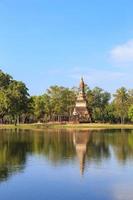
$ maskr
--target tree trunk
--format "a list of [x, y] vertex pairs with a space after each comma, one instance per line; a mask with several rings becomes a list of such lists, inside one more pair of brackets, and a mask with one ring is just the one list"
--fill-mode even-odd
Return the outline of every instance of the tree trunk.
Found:
[[17, 116], [17, 125], [19, 125], [19, 116]]

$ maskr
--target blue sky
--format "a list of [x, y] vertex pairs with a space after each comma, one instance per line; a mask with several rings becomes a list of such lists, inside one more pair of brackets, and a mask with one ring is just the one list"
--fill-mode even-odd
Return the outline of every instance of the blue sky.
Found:
[[31, 94], [34, 95], [42, 94], [49, 86], [57, 84], [71, 87], [78, 84], [80, 77], [83, 76], [88, 85], [92, 88], [96, 86], [102, 87], [104, 89], [113, 92], [119, 87], [124, 86], [128, 88], [133, 88], [133, 80], [132, 76], [133, 72], [133, 0], [112, 0], [108, 1], [104, 0], [24, 0], [0, 0], [0, 68], [4, 71], [12, 75], [15, 79], [24, 81], [27, 85]]

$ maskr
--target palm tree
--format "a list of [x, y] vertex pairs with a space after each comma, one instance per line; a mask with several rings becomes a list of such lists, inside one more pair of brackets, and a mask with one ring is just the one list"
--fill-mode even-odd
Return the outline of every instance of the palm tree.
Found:
[[127, 88], [121, 87], [122, 88], [118, 89], [114, 95], [114, 102], [116, 113], [116, 117], [117, 115], [120, 119], [121, 121], [121, 123], [125, 123], [125, 119], [128, 115], [128, 107], [129, 101], [128, 103], [129, 97], [129, 95], [127, 90], [125, 89]]

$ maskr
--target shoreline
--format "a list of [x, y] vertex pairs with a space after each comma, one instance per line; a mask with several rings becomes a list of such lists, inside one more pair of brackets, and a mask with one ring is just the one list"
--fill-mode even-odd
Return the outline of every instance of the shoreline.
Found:
[[30, 129], [28, 130], [32, 129], [37, 130], [54, 129], [66, 129], [89, 130], [96, 129], [94, 130], [99, 129], [133, 129], [133, 124], [107, 124], [98, 123], [82, 124], [59, 124], [51, 123], [43, 124], [39, 123], [41, 124], [35, 123], [37, 124], [20, 124], [16, 126], [11, 124], [6, 124], [0, 125], [0, 129]]

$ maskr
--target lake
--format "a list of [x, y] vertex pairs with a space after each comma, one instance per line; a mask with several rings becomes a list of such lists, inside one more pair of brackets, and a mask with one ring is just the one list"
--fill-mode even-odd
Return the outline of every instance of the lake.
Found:
[[86, 131], [50, 130], [45, 131], [17, 130], [0, 130], [0, 199], [3, 200], [89, 200], [133, 200], [133, 130], [104, 130], [98, 131], [94, 130]]

